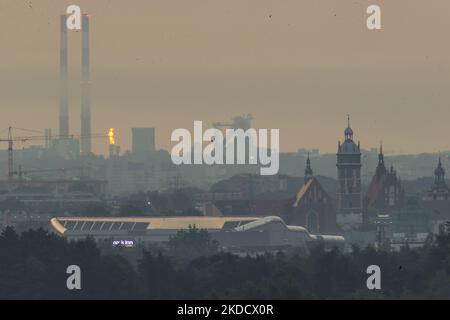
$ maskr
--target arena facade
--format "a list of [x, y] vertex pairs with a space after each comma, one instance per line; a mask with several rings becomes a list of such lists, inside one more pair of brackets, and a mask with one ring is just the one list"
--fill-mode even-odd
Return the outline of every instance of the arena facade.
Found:
[[344, 245], [344, 237], [334, 235], [312, 235], [304, 227], [286, 225], [282, 219], [276, 216], [260, 217], [216, 217], [192, 216], [190, 217], [60, 217], [51, 219], [52, 229], [58, 234], [71, 240], [81, 239], [89, 236], [98, 241], [110, 241], [112, 245], [124, 244], [128, 247], [138, 243], [155, 243], [164, 244], [179, 231], [193, 227], [207, 230], [223, 249], [242, 251], [247, 251], [251, 250], [262, 251], [278, 250], [291, 247], [298, 247], [308, 251], [310, 245], [322, 243], [327, 247], [340, 247]]

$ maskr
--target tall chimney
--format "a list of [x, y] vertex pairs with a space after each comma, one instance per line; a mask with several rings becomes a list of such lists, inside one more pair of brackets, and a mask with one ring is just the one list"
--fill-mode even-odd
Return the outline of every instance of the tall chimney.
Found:
[[82, 72], [81, 95], [81, 153], [86, 154], [91, 153], [91, 117], [90, 84], [90, 72], [89, 49], [89, 14], [83, 14], [82, 17]]
[[50, 149], [52, 147], [51, 142], [52, 136], [52, 132], [51, 128], [46, 128], [44, 132], [45, 136], [45, 143], [44, 145], [46, 149]]
[[66, 21], [67, 17], [65, 14], [60, 16], [60, 96], [59, 119], [59, 135], [66, 138], [69, 134], [69, 121], [68, 98], [68, 61], [67, 30]]

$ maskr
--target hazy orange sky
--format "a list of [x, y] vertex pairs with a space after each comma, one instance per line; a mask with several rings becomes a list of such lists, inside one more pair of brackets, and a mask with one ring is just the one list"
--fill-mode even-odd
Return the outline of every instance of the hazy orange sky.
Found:
[[[363, 148], [376, 147], [382, 139], [386, 149], [402, 153], [433, 152], [450, 149], [449, 125], [450, 107], [450, 0], [347, 1], [325, 0], [129, 0], [0, 0], [0, 132], [9, 125], [40, 130], [50, 126], [57, 134], [58, 116], [59, 15], [71, 4], [79, 4], [83, 11], [91, 13], [92, 120], [94, 133], [106, 132], [109, 127], [116, 128], [118, 144], [124, 149], [130, 148], [132, 126], [155, 126], [158, 148], [171, 148], [170, 134], [174, 128], [192, 128], [194, 120], [202, 120], [209, 126], [216, 121], [227, 121], [235, 115], [253, 114], [255, 128], [280, 128], [280, 143], [282, 151], [292, 151], [301, 147], [318, 148], [323, 152], [336, 152], [337, 139], [342, 139], [347, 113], [351, 114], [353, 129]], [[69, 47], [71, 90], [70, 112], [72, 133], [79, 133], [80, 101], [79, 97], [81, 33], [71, 32]], [[369, 31], [366, 27], [366, 7], [371, 4], [379, 4], [382, 9], [382, 31]], [[106, 152], [107, 139], [94, 140], [94, 152]]]

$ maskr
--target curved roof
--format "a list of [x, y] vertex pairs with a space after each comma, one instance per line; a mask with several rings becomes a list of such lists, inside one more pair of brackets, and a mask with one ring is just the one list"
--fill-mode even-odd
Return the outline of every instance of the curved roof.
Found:
[[347, 139], [341, 144], [340, 145], [338, 152], [341, 153], [360, 153], [360, 150], [358, 146], [353, 140]]
[[344, 242], [344, 238], [340, 236], [316, 235], [311, 235], [306, 228], [299, 226], [287, 226], [281, 217], [276, 216], [256, 217], [216, 217], [192, 216], [190, 217], [69, 217], [52, 218], [50, 222], [54, 230], [61, 235], [65, 235], [68, 230], [85, 234], [91, 232], [100, 232], [101, 235], [111, 231], [124, 231], [137, 230], [141, 231], [148, 230], [175, 230], [188, 229], [190, 225], [200, 229], [242, 232], [251, 230], [256, 231], [266, 230], [279, 231], [286, 231], [305, 235], [307, 240], [316, 241]]
[[314, 235], [310, 234], [308, 230], [301, 226], [292, 226], [286, 225], [284, 221], [280, 217], [276, 216], [267, 216], [241, 226], [234, 229], [237, 231], [245, 231], [254, 229], [261, 228], [270, 224], [277, 224], [286, 230], [291, 232], [302, 233], [310, 240], [315, 241], [320, 241], [342, 243], [345, 241], [345, 237], [334, 235]]
[[78, 227], [77, 231], [90, 231], [82, 228], [87, 225], [92, 229], [93, 223], [97, 223], [99, 228], [95, 230], [108, 231], [100, 228], [108, 223], [109, 228], [112, 228], [112, 224], [115, 223], [122, 225], [123, 223], [127, 223], [131, 224], [130, 228], [137, 224], [144, 225], [144, 230], [159, 230], [163, 229], [172, 230], [188, 229], [190, 226], [194, 226], [199, 229], [222, 229], [226, 222], [235, 222], [238, 226], [241, 222], [252, 221], [260, 218], [256, 217], [215, 217], [193, 216], [186, 216], [181, 217], [64, 217], [52, 218], [50, 222], [52, 227], [58, 233], [62, 235], [69, 229], [76, 228]]
[[346, 136], [349, 135], [353, 135], [353, 130], [349, 127], [347, 127], [344, 132], [345, 137]]
[[311, 237], [313, 240], [320, 241], [330, 242], [337, 243], [343, 243], [345, 242], [345, 238], [343, 236], [331, 235], [311, 235]]
[[266, 216], [268, 217], [263, 217], [251, 222], [244, 224], [246, 225], [239, 226], [235, 228], [235, 231], [245, 231], [255, 229], [272, 223], [276, 223], [280, 224], [283, 228], [287, 229], [287, 227], [283, 220], [280, 217], [276, 216]]

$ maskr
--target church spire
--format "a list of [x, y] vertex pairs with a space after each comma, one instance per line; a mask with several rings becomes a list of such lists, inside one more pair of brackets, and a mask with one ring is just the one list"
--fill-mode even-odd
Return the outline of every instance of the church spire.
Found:
[[378, 158], [378, 164], [376, 170], [376, 175], [379, 176], [380, 176], [386, 173], [386, 169], [384, 161], [384, 156], [382, 148], [382, 144], [380, 141], [380, 146]]
[[344, 132], [346, 142], [348, 140], [353, 140], [353, 131], [350, 126], [350, 117], [351, 116], [347, 115], [347, 127]]
[[438, 164], [437, 168], [435, 170], [435, 187], [442, 187], [446, 185], [445, 180], [445, 170], [442, 166], [441, 157], [439, 152]]
[[306, 167], [304, 173], [304, 179], [305, 183], [311, 179], [312, 179], [313, 175], [313, 171], [312, 171], [310, 159], [309, 154], [309, 152], [308, 151], [306, 163]]
[[430, 199], [437, 200], [449, 200], [450, 190], [447, 185], [445, 179], [445, 170], [442, 165], [441, 156], [439, 152], [438, 164], [435, 170], [434, 169], [435, 180], [433, 185], [431, 189], [428, 194]]

